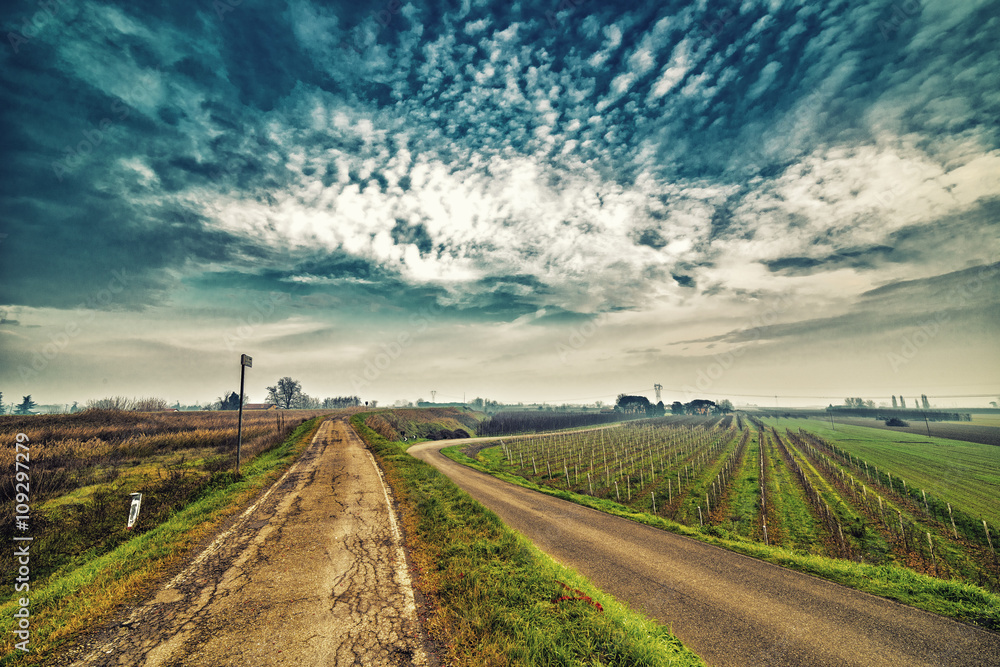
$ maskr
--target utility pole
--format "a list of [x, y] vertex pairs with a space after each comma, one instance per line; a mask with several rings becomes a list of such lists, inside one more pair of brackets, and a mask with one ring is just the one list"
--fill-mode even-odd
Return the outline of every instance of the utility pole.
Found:
[[245, 370], [248, 367], [252, 367], [252, 358], [245, 354], [241, 354], [241, 361], [240, 399], [239, 409], [238, 424], [237, 458], [236, 463], [236, 475], [240, 474], [241, 451], [242, 435], [242, 420], [244, 396]]

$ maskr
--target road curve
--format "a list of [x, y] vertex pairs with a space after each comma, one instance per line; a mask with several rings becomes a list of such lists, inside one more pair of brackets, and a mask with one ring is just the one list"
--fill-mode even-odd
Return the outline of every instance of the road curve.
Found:
[[609, 594], [669, 626], [680, 639], [710, 665], [867, 665], [1000, 665], [1000, 635], [709, 545], [516, 486], [453, 462], [439, 452], [454, 441], [421, 443], [409, 448], [408, 453], [437, 467], [469, 494], [559, 562], [576, 569]]

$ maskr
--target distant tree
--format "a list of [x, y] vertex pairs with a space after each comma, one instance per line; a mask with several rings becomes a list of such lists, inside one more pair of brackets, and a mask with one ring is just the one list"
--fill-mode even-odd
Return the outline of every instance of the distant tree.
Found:
[[329, 397], [324, 399], [322, 403], [322, 408], [327, 409], [334, 409], [352, 407], [358, 407], [361, 403], [360, 397], [356, 396], [349, 396]]
[[301, 384], [290, 377], [286, 376], [279, 380], [275, 386], [267, 387], [268, 394], [267, 401], [275, 404], [280, 408], [287, 409], [291, 409], [301, 397]]
[[671, 412], [676, 415], [681, 415], [685, 413], [684, 405], [679, 401], [674, 401], [671, 405]]
[[300, 393], [292, 402], [292, 407], [298, 409], [320, 409], [322, 405], [321, 401], [317, 398], [314, 398], [304, 393]]
[[239, 394], [234, 391], [223, 397], [218, 400], [218, 409], [223, 410], [238, 410], [240, 406], [240, 399]]
[[685, 411], [689, 414], [708, 414], [716, 407], [716, 403], [713, 401], [705, 399], [696, 399], [684, 405]]
[[616, 410], [626, 413], [643, 413], [648, 411], [651, 406], [647, 397], [621, 394], [617, 397]]
[[378, 400], [371, 400], [370, 403], [370, 407], [373, 408], [377, 407]]
[[906, 404], [905, 399], [904, 397], [900, 395], [899, 400], [900, 398], [901, 408], [904, 409], [906, 408]]
[[923, 394], [921, 396], [921, 400], [923, 409], [930, 409], [930, 406], [927, 395]]
[[74, 413], [78, 412], [80, 408], [79, 409], [78, 402], [74, 401], [69, 411], [70, 413]]
[[3, 403], [2, 396], [2, 392], [0, 392], [0, 415], [3, 415], [5, 412], [5, 407]]
[[716, 409], [719, 413], [726, 414], [733, 412], [734, 408], [730, 400], [726, 399], [718, 401]]
[[893, 395], [892, 398], [892, 405], [893, 409], [897, 409], [898, 405], [897, 403], [897, 399], [895, 395]]
[[162, 411], [168, 409], [168, 404], [165, 399], [152, 397], [142, 397], [144, 398], [133, 399], [130, 410], [138, 412], [149, 412]]
[[15, 413], [19, 415], [28, 415], [35, 414], [30, 411], [35, 408], [37, 404], [32, 400], [31, 395], [23, 396], [22, 402], [16, 407]]
[[87, 409], [114, 410], [128, 410], [132, 409], [133, 401], [123, 396], [114, 396], [95, 400], [93, 399], [87, 401]]
[[656, 405], [651, 404], [646, 408], [646, 412], [647, 416], [652, 417], [656, 417], [665, 415], [665, 407], [662, 401], [659, 401]]
[[869, 399], [869, 400], [864, 401], [864, 407], [868, 409], [874, 409], [875, 407], [875, 403], [873, 400]]

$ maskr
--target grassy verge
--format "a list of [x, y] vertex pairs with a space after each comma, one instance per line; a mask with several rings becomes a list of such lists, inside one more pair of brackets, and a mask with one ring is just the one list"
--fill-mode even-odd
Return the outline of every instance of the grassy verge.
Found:
[[364, 425], [364, 414], [353, 417], [351, 423], [378, 457], [402, 507], [402, 515], [411, 556], [418, 570], [417, 586], [431, 600], [434, 610], [426, 624], [431, 636], [441, 644], [447, 664], [487, 666], [540, 665], [701, 665], [701, 660], [681, 644], [667, 628], [635, 612], [600, 591], [574, 571], [557, 564], [431, 466], [406, 454], [402, 443], [388, 441]]
[[798, 553], [790, 550], [749, 541], [718, 527], [693, 528], [657, 516], [635, 511], [612, 501], [540, 486], [525, 479], [502, 470], [500, 460], [492, 450], [483, 450], [477, 460], [463, 454], [461, 445], [444, 448], [441, 452], [453, 460], [517, 485], [715, 545], [785, 567], [813, 575], [859, 590], [994, 631], [1000, 631], [1000, 597], [974, 585], [938, 579], [900, 567], [889, 565], [867, 565], [844, 560]]
[[17, 663], [23, 665], [43, 664], [75, 635], [98, 624], [112, 613], [118, 605], [140, 600], [154, 582], [181, 559], [226, 517], [241, 509], [247, 501], [279, 476], [309, 444], [321, 420], [316, 417], [302, 424], [281, 444], [261, 454], [243, 467], [241, 477], [221, 475], [216, 477], [215, 484], [204, 488], [199, 497], [158, 526], [74, 568], [58, 572], [47, 580], [33, 583], [27, 595], [30, 600], [30, 653], [26, 654], [15, 648], [13, 612], [18, 608], [14, 600], [0, 606], [0, 631], [3, 637], [1, 665]]

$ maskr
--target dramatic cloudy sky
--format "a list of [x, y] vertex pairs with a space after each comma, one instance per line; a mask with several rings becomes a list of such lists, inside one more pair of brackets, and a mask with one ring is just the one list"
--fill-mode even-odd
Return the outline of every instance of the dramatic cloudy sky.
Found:
[[485, 396], [505, 401], [609, 401], [621, 391], [647, 394], [660, 382], [667, 401], [705, 395], [761, 404], [823, 404], [850, 394], [878, 400], [927, 393], [936, 404], [984, 404], [1000, 392], [1000, 49], [1000, 2], [935, 0], [680, 2], [442, 2], [205, 0], [195, 3], [12, 0], [4, 3], [0, 119], [0, 389], [6, 402], [29, 393], [40, 403], [60, 403], [117, 394], [206, 402], [237, 386], [239, 353], [253, 355], [247, 390], [254, 401], [280, 376], [292, 375], [315, 397], [355, 393], [382, 401]]

